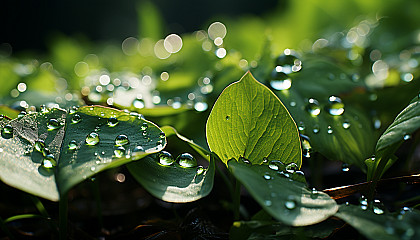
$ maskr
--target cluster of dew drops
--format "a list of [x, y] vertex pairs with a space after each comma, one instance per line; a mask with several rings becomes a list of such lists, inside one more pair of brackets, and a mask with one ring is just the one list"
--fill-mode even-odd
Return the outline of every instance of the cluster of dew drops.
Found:
[[199, 165], [198, 167], [197, 161], [194, 156], [189, 153], [183, 153], [178, 156], [175, 159], [172, 155], [172, 154], [166, 151], [162, 151], [157, 154], [156, 158], [158, 162], [161, 166], [174, 166], [178, 165], [184, 168], [196, 168], [196, 174], [199, 175], [203, 174], [205, 170], [203, 166]]

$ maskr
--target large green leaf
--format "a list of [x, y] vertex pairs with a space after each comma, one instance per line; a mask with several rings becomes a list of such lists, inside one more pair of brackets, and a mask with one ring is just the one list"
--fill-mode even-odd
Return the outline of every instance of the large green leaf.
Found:
[[307, 189], [305, 184], [301, 182], [292, 180], [288, 175], [300, 173], [274, 170], [265, 165], [255, 165], [245, 164], [232, 160], [228, 162], [228, 166], [234, 176], [240, 181], [259, 204], [271, 215], [278, 220], [288, 225], [299, 226], [311, 225], [323, 221], [332, 215], [337, 211], [338, 207], [335, 201], [326, 194], [320, 191], [312, 191]]
[[413, 99], [407, 107], [401, 111], [395, 119], [393, 123], [387, 128], [378, 141], [376, 147], [376, 151], [378, 152], [392, 145], [405, 140], [404, 138], [409, 138], [411, 134], [415, 131], [420, 128], [420, 100], [418, 96]]
[[206, 170], [202, 166], [185, 168], [176, 163], [175, 163], [170, 166], [161, 165], [159, 162], [159, 156], [149, 156], [139, 161], [134, 162], [127, 165], [130, 172], [135, 178], [146, 190], [154, 196], [165, 201], [181, 203], [194, 201], [206, 196], [212, 191], [215, 168], [215, 163], [212, 155], [209, 166]]
[[274, 94], [266, 87], [260, 83], [248, 72], [242, 77], [240, 81], [233, 83], [224, 90], [214, 105], [207, 122], [206, 131], [207, 139], [210, 149], [217, 154], [225, 164], [231, 158], [239, 159], [241, 157], [248, 159], [254, 164], [261, 164], [266, 157], [270, 160], [280, 160], [285, 163], [295, 162], [299, 167], [301, 164], [301, 151], [297, 128], [288, 111]]
[[[148, 154], [160, 151], [166, 144], [166, 139], [161, 135], [161, 131], [156, 125], [141, 118], [118, 110], [97, 106], [80, 108], [71, 114], [62, 109], [52, 109], [48, 111], [30, 114], [10, 121], [2, 119], [1, 124], [3, 132], [0, 142], [0, 166], [0, 178], [9, 185], [30, 193], [50, 200], [57, 201], [61, 195], [77, 184], [99, 172], [129, 162], [133, 159], [139, 159]], [[57, 166], [49, 169], [42, 166], [44, 154], [36, 150], [34, 146], [38, 140], [44, 141], [45, 147], [40, 148], [45, 153], [49, 152], [57, 162]], [[115, 140], [120, 134], [128, 137], [129, 143], [123, 146], [125, 150], [117, 148]], [[86, 137], [93, 132], [99, 134], [99, 142], [95, 145], [86, 145]], [[7, 124], [13, 128], [13, 134], [4, 134], [4, 128]], [[118, 122], [114, 127], [108, 125], [109, 118], [115, 118]], [[56, 127], [49, 129], [49, 124], [52, 119], [57, 121]], [[138, 152], [136, 146], [141, 146], [144, 151]], [[71, 141], [73, 145], [73, 149], [68, 146]], [[145, 131], [140, 128], [148, 126]]]
[[347, 206], [341, 205], [335, 216], [343, 220], [356, 229], [367, 238], [372, 239], [394, 240], [401, 239], [420, 239], [420, 229], [418, 225], [420, 218], [419, 212], [414, 210], [402, 211], [397, 217], [387, 214], [378, 215], [369, 210], [363, 210], [361, 207], [352, 205]]

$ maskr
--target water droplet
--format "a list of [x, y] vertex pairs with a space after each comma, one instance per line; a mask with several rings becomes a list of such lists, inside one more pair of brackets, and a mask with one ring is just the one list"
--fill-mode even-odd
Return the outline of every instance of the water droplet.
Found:
[[194, 104], [194, 109], [199, 112], [202, 112], [208, 109], [208, 104], [205, 102], [199, 101]]
[[[291, 73], [300, 71], [302, 67], [302, 63], [301, 62], [295, 55], [289, 54], [282, 54], [284, 55], [280, 55], [276, 60], [276, 65], [277, 65], [276, 69], [278, 72], [282, 72], [286, 74], [290, 74]], [[289, 51], [285, 51], [285, 53], [291, 53], [290, 49]]]
[[8, 124], [4, 126], [1, 133], [2, 137], [8, 139], [12, 137], [13, 137], [13, 127], [10, 125]]
[[72, 123], [75, 124], [79, 123], [81, 120], [81, 116], [78, 114], [74, 114], [72, 118]]
[[284, 203], [285, 208], [289, 210], [292, 210], [296, 208], [297, 204], [296, 200], [292, 197], [288, 197], [290, 198]]
[[312, 150], [309, 140], [309, 138], [303, 138], [302, 136], [301, 140], [302, 138], [301, 144], [302, 142], [302, 153], [305, 158], [310, 158], [311, 148]]
[[381, 124], [381, 120], [377, 117], [373, 117], [372, 119], [373, 123], [373, 127], [376, 129], [379, 129], [380, 128], [382, 123]]
[[230, 119], [230, 116], [226, 116], [225, 119], [228, 120]]
[[100, 141], [98, 133], [94, 132], [90, 132], [92, 133], [88, 134], [85, 141], [87, 145], [94, 146], [92, 145], [97, 145], [99, 142]]
[[148, 128], [148, 124], [146, 122], [142, 124], [140, 128], [143, 132], [144, 131]]
[[317, 125], [314, 125], [313, 129], [313, 133], [315, 134], [319, 133], [320, 130], [319, 125], [315, 124]]
[[49, 155], [45, 156], [42, 162], [42, 166], [47, 169], [50, 169], [56, 166], [57, 164], [57, 163], [53, 155], [51, 154], [47, 154]]
[[167, 166], [172, 165], [175, 161], [173, 157], [170, 153], [165, 151], [162, 151], [158, 154], [159, 162], [162, 166], [163, 165]]
[[49, 131], [54, 130], [60, 127], [61, 126], [60, 122], [56, 119], [53, 118], [49, 120], [47, 124], [47, 127]]
[[124, 156], [125, 154], [126, 149], [124, 147], [120, 146], [118, 147], [114, 150], [114, 155], [116, 158], [120, 158]]
[[90, 169], [93, 173], [96, 169], [93, 165]]
[[42, 151], [45, 147], [45, 142], [43, 140], [39, 139], [40, 140], [35, 141], [34, 146], [35, 150], [42, 153]]
[[299, 168], [297, 164], [292, 162], [293, 163], [289, 163], [286, 167], [287, 168], [285, 168], [288, 173], [293, 173], [299, 169]]
[[127, 136], [122, 134], [120, 135], [118, 135], [115, 140], [115, 146], [121, 146], [125, 145], [129, 143], [129, 140]]
[[115, 127], [118, 123], [118, 122], [117, 118], [113, 117], [110, 117], [107, 121], [107, 125], [110, 127]]
[[269, 180], [273, 178], [267, 173], [266, 172], [263, 176], [264, 179]]
[[164, 132], [160, 132], [159, 135], [160, 138], [163, 139], [164, 139], [166, 135], [165, 134]]
[[310, 195], [312, 199], [314, 199], [318, 197], [319, 193], [317, 189], [316, 188], [312, 188], [311, 191], [311, 195]]
[[272, 205], [272, 201], [270, 200], [265, 200], [264, 203], [264, 205], [268, 206], [268, 207]]
[[350, 169], [349, 168], [349, 164], [345, 163], [342, 164], [342, 169], [340, 169], [344, 172], [348, 172]]
[[316, 116], [320, 114], [321, 110], [321, 109], [317, 100], [312, 98], [311, 97], [308, 101], [308, 103], [306, 107], [306, 109], [312, 116]]
[[272, 72], [271, 74], [270, 85], [273, 89], [278, 90], [286, 90], [290, 88], [292, 84], [292, 80], [291, 79], [286, 73], [282, 72], [279, 72], [276, 70], [281, 68], [276, 67]]
[[186, 168], [195, 167], [197, 166], [197, 164], [196, 160], [191, 154], [187, 153], [183, 153], [178, 156], [177, 159], [176, 159], [179, 165]]
[[27, 114], [27, 112], [26, 111], [22, 111], [18, 114], [18, 118], [21, 118]]
[[133, 150], [133, 152], [144, 152], [144, 148], [141, 146], [136, 146]]
[[334, 96], [330, 96], [328, 100], [328, 103], [327, 110], [330, 114], [335, 116], [342, 115], [344, 112], [344, 105], [339, 97]]
[[349, 129], [351, 125], [348, 120], [346, 120], [342, 123], [342, 127], [345, 129]]
[[333, 130], [331, 126], [328, 126], [327, 128], [327, 132], [328, 134], [332, 134], [333, 132]]
[[145, 104], [143, 99], [139, 99], [137, 98], [135, 99], [134, 99], [132, 103], [133, 107], [138, 108], [136, 109], [141, 109], [145, 107]]
[[403, 136], [403, 139], [406, 141], [410, 139], [411, 139], [411, 135], [407, 134]]
[[299, 132], [300, 131], [304, 131], [305, 130], [305, 126], [303, 121], [300, 121], [298, 125]]
[[268, 163], [268, 158], [267, 157], [263, 157], [263, 162], [261, 163]]
[[199, 175], [203, 174], [205, 169], [204, 168], [203, 166], [198, 166], [196, 170], [196, 174]]
[[251, 162], [247, 159], [241, 156], [240, 158], [239, 156], [239, 161], [244, 163], [247, 164], [251, 164]]
[[45, 158], [47, 155], [50, 155], [50, 150], [48, 148], [44, 147], [42, 150], [42, 154]]
[[384, 212], [383, 207], [384, 207], [379, 200], [375, 199], [373, 205], [373, 212], [378, 215], [384, 214]]
[[47, 105], [41, 105], [40, 108], [41, 113], [44, 114], [48, 113], [49, 111], [47, 107], [45, 106]]
[[68, 145], [69, 150], [73, 150], [77, 148], [77, 142], [75, 140], [71, 140]]

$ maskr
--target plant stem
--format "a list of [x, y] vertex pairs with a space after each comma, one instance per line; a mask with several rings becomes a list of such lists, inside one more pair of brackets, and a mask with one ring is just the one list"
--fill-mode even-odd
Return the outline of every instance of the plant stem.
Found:
[[45, 218], [49, 218], [50, 217], [47, 211], [42, 203], [40, 199], [34, 196], [30, 195], [30, 197], [35, 206], [42, 216], [47, 217]]
[[240, 196], [241, 184], [237, 179], [236, 181], [235, 188], [235, 192], [233, 197], [233, 201], [234, 219], [235, 221], [240, 219]]
[[59, 238], [60, 240], [64, 240], [67, 239], [68, 223], [68, 193], [66, 193], [61, 195], [59, 203]]

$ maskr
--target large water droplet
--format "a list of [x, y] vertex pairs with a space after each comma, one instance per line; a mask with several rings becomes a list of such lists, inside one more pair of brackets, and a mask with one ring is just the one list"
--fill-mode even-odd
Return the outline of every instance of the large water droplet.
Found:
[[317, 100], [312, 98], [311, 97], [308, 101], [308, 104], [306, 105], [306, 109], [312, 116], [316, 116], [320, 114], [321, 110], [321, 109]]
[[118, 135], [115, 140], [115, 146], [123, 146], [129, 143], [129, 140], [127, 136], [122, 134], [120, 135]]
[[269, 162], [268, 167], [273, 170], [276, 171], [277, 171], [281, 168], [284, 168], [284, 164], [280, 161], [276, 160], [273, 160]]
[[79, 123], [81, 120], [81, 116], [78, 114], [74, 114], [72, 118], [72, 123], [75, 124]]
[[351, 125], [349, 121], [347, 120], [346, 120], [342, 123], [342, 127], [345, 129], [349, 129]]
[[196, 174], [199, 175], [203, 174], [205, 170], [203, 166], [198, 166], [196, 170]]
[[208, 105], [207, 103], [202, 101], [199, 101], [194, 104], [194, 109], [199, 112], [202, 112], [208, 109]]
[[107, 121], [107, 125], [110, 127], [115, 127], [118, 123], [118, 122], [117, 118], [113, 117], [110, 117]]
[[88, 134], [85, 141], [87, 145], [92, 145], [90, 146], [96, 145], [98, 144], [100, 140], [99, 137], [98, 133], [94, 132], [90, 132], [92, 133]]
[[4, 126], [1, 133], [2, 137], [8, 139], [12, 137], [13, 137], [13, 127], [10, 125], [8, 124]]
[[45, 147], [45, 142], [43, 140], [39, 139], [40, 140], [35, 141], [34, 147], [36, 151], [43, 153], [42, 152], [42, 151]]
[[291, 79], [286, 73], [282, 72], [277, 72], [278, 67], [275, 67], [277, 68], [273, 70], [271, 74], [270, 85], [273, 89], [278, 90], [286, 90], [290, 88], [292, 84], [292, 80]]
[[158, 154], [159, 162], [162, 166], [163, 165], [168, 166], [174, 164], [175, 161], [173, 157], [170, 153], [165, 151], [162, 151]]
[[118, 147], [114, 150], [114, 155], [116, 158], [120, 158], [124, 156], [125, 154], [126, 149], [124, 147], [120, 146]]
[[289, 210], [292, 210], [296, 208], [297, 204], [296, 200], [294, 198], [290, 197], [289, 198], [284, 204], [285, 208]]
[[186, 168], [195, 167], [197, 166], [197, 162], [196, 160], [191, 154], [187, 153], [183, 153], [178, 156], [177, 159], [176, 159], [179, 165]]
[[335, 116], [342, 115], [344, 112], [344, 105], [339, 97], [334, 96], [330, 96], [328, 100], [328, 103], [327, 110], [330, 114]]
[[286, 167], [287, 168], [285, 168], [287, 172], [292, 173], [293, 173], [299, 169], [298, 165], [297, 164], [292, 162], [293, 163], [289, 163]]
[[42, 166], [47, 169], [50, 169], [56, 166], [57, 164], [57, 163], [53, 155], [51, 154], [47, 154], [49, 155], [45, 156], [42, 162]]
[[136, 99], [138, 98], [134, 99], [132, 103], [133, 107], [140, 109], [144, 108], [145, 106], [144, 100], [142, 99]]
[[285, 54], [279, 56], [276, 60], [276, 65], [277, 65], [276, 69], [278, 72], [282, 72], [286, 74], [289, 74], [293, 72], [297, 72], [301, 70], [302, 66], [302, 64], [300, 60], [295, 56], [291, 54], [290, 50], [286, 49]]
[[77, 142], [75, 140], [71, 140], [68, 145], [69, 150], [73, 150], [77, 148]]
[[53, 118], [49, 120], [47, 124], [47, 127], [49, 131], [54, 130], [60, 127], [61, 126], [60, 122], [56, 119]]

